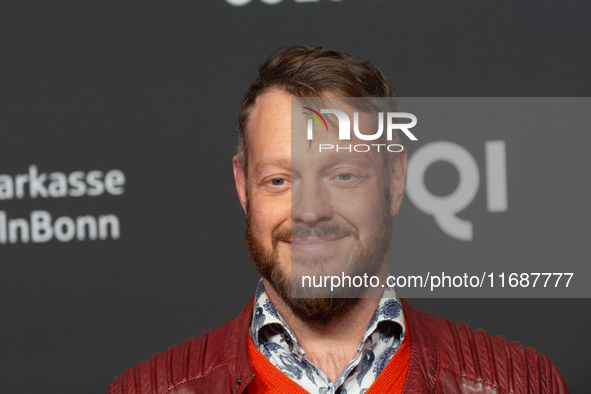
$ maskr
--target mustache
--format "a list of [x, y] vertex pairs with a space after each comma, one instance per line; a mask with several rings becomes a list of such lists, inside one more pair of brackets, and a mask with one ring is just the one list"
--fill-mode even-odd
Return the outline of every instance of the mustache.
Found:
[[353, 236], [358, 238], [358, 231], [352, 226], [348, 226], [335, 223], [326, 223], [311, 227], [302, 224], [292, 225], [291, 229], [287, 228], [278, 228], [273, 234], [273, 243], [276, 244], [281, 241], [290, 241], [291, 238], [300, 239], [315, 237], [323, 237], [332, 235], [343, 236]]

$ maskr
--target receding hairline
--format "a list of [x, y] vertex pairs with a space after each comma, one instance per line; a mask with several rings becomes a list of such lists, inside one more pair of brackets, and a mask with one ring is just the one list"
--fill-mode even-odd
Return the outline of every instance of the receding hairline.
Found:
[[318, 47], [314, 48], [300, 45], [293, 45], [280, 48], [274, 52], [259, 65], [259, 73], [244, 96], [238, 108], [238, 123], [239, 139], [237, 147], [238, 164], [246, 173], [248, 157], [248, 138], [250, 122], [250, 116], [260, 96], [269, 91], [280, 88], [295, 97], [321, 97], [334, 91], [334, 97], [396, 97], [396, 92], [386, 76], [376, 67], [367, 61], [358, 61], [346, 52]]

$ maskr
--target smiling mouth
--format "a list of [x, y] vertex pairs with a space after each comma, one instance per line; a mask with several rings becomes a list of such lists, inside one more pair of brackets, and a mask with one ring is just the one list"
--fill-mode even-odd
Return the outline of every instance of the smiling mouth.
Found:
[[285, 242], [289, 244], [293, 252], [306, 253], [316, 253], [323, 252], [338, 246], [339, 242], [347, 236], [345, 235], [331, 235], [329, 236], [316, 237], [296, 238], [291, 238], [285, 241]]

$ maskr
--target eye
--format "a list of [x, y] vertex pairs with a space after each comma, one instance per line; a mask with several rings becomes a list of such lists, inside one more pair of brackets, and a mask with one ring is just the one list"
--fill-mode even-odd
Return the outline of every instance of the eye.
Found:
[[352, 174], [348, 173], [342, 173], [338, 175], [337, 178], [342, 181], [348, 181], [352, 179]]
[[281, 186], [285, 184], [285, 179], [281, 178], [275, 178], [270, 181], [273, 186]]

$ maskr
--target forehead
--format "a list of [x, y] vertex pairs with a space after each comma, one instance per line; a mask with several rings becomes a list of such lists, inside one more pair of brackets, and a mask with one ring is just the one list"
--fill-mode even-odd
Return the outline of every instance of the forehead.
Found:
[[289, 156], [291, 152], [291, 96], [285, 91], [278, 89], [272, 89], [258, 97], [254, 106], [249, 116], [247, 128], [247, 134], [249, 150], [249, 161], [255, 161], [266, 160], [278, 156]]
[[[253, 140], [257, 139], [270, 137], [278, 128], [289, 133], [291, 118], [291, 96], [283, 90], [276, 88], [268, 91], [262, 94], [257, 98], [254, 106], [251, 111], [248, 121], [248, 131]], [[286, 126], [288, 130], [283, 130]]]
[[[292, 103], [292, 96], [284, 90], [277, 88], [267, 91], [258, 97], [249, 117], [248, 124], [248, 137], [249, 152], [248, 159], [250, 163], [249, 167], [255, 171], [266, 163], [279, 163], [299, 167], [298, 164], [311, 165], [315, 163], [355, 159], [376, 165], [382, 165], [381, 155], [373, 153], [324, 152], [318, 155], [318, 144], [330, 142], [335, 144], [339, 142], [337, 133], [331, 125], [331, 131], [318, 132], [313, 141], [307, 140], [304, 127], [296, 127], [296, 132], [292, 135], [292, 115], [293, 105], [300, 105]], [[366, 114], [360, 112], [360, 125], [373, 127], [374, 119]], [[300, 117], [304, 122], [307, 117], [298, 110], [294, 114], [296, 122]], [[353, 120], [353, 107], [341, 106]], [[347, 145], [363, 142], [354, 137], [349, 141], [341, 141]], [[331, 121], [330, 114], [327, 118], [329, 123], [335, 124], [336, 118]]]

